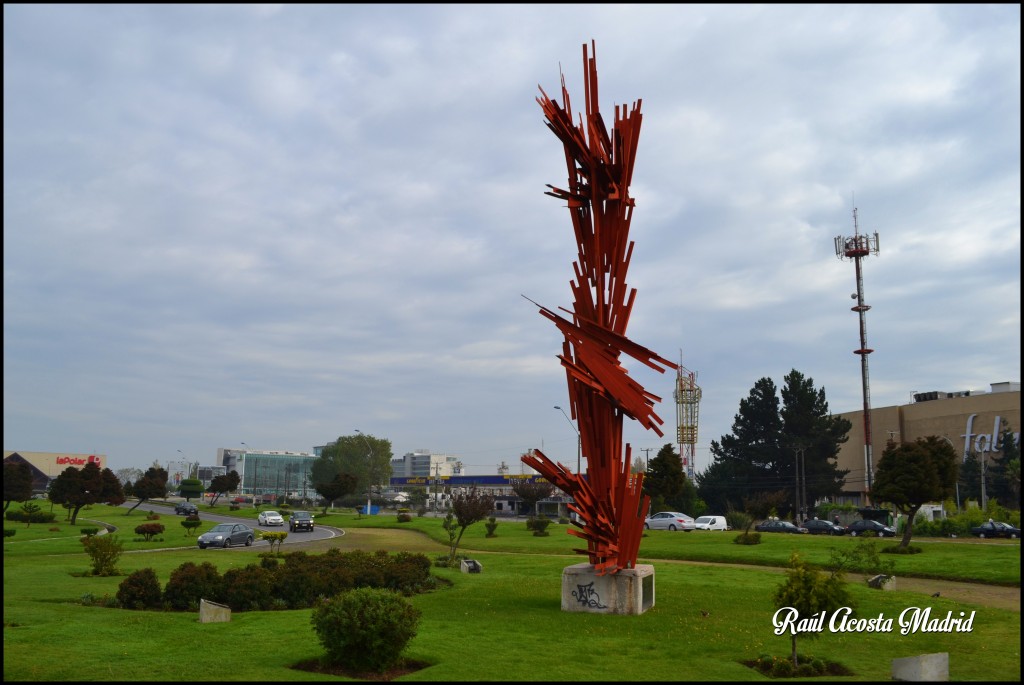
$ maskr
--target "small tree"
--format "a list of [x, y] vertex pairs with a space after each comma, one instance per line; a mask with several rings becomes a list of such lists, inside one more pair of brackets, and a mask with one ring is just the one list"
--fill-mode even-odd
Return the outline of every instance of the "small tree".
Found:
[[532, 481], [525, 479], [518, 479], [513, 482], [512, 491], [521, 499], [527, 514], [531, 512], [536, 513], [536, 504], [542, 500], [551, 497], [556, 488], [550, 483], [542, 480], [536, 481]]
[[275, 552], [280, 553], [281, 546], [288, 535], [288, 531], [278, 531], [274, 532], [268, 531], [260, 531], [260, 537], [269, 543], [271, 548], [271, 553]]
[[872, 490], [872, 499], [877, 502], [889, 502], [909, 517], [899, 547], [906, 548], [911, 540], [914, 518], [922, 505], [929, 502], [940, 502], [951, 496], [955, 490], [958, 474], [957, 456], [953, 447], [942, 438], [934, 435], [916, 439], [913, 443], [896, 443], [890, 440], [878, 463]]
[[83, 506], [100, 502], [116, 506], [125, 501], [121, 483], [109, 468], [100, 469], [96, 462], [88, 462], [82, 469], [68, 467], [54, 479], [50, 487], [50, 500], [55, 503], [65, 505], [69, 510], [69, 516], [72, 526], [76, 523], [78, 513]]
[[338, 472], [336, 472], [329, 481], [323, 482], [314, 482], [313, 486], [317, 493], [321, 495], [323, 503], [322, 515], [326, 515], [328, 506], [332, 505], [335, 500], [349, 494], [355, 492], [358, 483], [357, 479], [354, 475]]
[[138, 502], [127, 511], [126, 515], [130, 515], [135, 509], [147, 500], [166, 497], [168, 474], [165, 469], [158, 467], [151, 467], [130, 485], [130, 493], [132, 497], [138, 498]]
[[[797, 612], [796, 620], [792, 626], [821, 612], [831, 613], [842, 607], [851, 606], [851, 601], [843, 581], [842, 572], [837, 570], [825, 577], [818, 571], [810, 566], [794, 551], [790, 558], [790, 569], [787, 573], [787, 581], [776, 590], [773, 598], [776, 609], [791, 608]], [[797, 643], [798, 632], [791, 626], [792, 665], [795, 670], [798, 666]], [[807, 637], [817, 637], [817, 633], [811, 632]]]
[[204, 491], [202, 482], [196, 478], [186, 478], [181, 481], [178, 489], [180, 496], [184, 497], [187, 501], [194, 497], [201, 497]]
[[467, 492], [460, 493], [453, 496], [451, 510], [446, 517], [444, 525], [449, 534], [449, 540], [450, 552], [448, 562], [449, 566], [454, 564], [458, 546], [465, 531], [469, 526], [486, 518], [491, 514], [494, 508], [494, 497], [480, 492], [474, 487]]
[[33, 502], [28, 501], [21, 504], [21, 512], [27, 528], [29, 527], [33, 519], [33, 515], [38, 513], [41, 509], [41, 507]]
[[205, 491], [215, 494], [210, 504], [211, 507], [215, 505], [221, 495], [233, 491], [238, 488], [240, 481], [240, 477], [236, 471], [232, 470], [230, 473], [219, 475], [213, 478], [210, 485]]
[[4, 502], [4, 511], [6, 512], [11, 502], [23, 502], [30, 499], [32, 494], [32, 476], [30, 466], [25, 462], [4, 463], [3, 478]]
[[196, 528], [201, 525], [202, 521], [198, 515], [190, 515], [180, 522], [185, 529], [185, 535], [189, 536], [193, 535]]

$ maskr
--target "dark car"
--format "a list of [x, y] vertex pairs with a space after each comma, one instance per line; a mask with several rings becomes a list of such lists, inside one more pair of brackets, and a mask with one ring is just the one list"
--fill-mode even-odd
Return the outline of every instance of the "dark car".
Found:
[[289, 518], [289, 530], [294, 532], [299, 530], [312, 531], [314, 527], [313, 513], [306, 511], [294, 511]]
[[1021, 537], [1021, 531], [1019, 527], [1015, 527], [1004, 522], [995, 522], [991, 520], [981, 525], [971, 528], [971, 533], [981, 538], [987, 538], [1002, 537], [1014, 539]]
[[174, 514], [183, 514], [187, 516], [191, 515], [195, 515], [199, 514], [197, 505], [187, 502], [176, 503], [174, 510]]
[[845, 528], [846, 532], [852, 536], [862, 535], [866, 532], [873, 532], [880, 537], [896, 537], [896, 530], [877, 521], [868, 519], [862, 519], [851, 523]]
[[846, 531], [844, 527], [825, 520], [814, 519], [806, 521], [801, 525], [807, 529], [808, 533], [816, 535], [820, 534], [825, 535], [835, 535], [840, 536], [845, 535]]
[[220, 523], [198, 537], [197, 541], [200, 549], [213, 546], [227, 548], [235, 544], [243, 544], [250, 547], [253, 543], [255, 538], [254, 530], [245, 524], [235, 523]]
[[789, 521], [775, 520], [767, 520], [755, 526], [756, 532], [774, 532], [798, 534], [804, 534], [808, 533], [807, 528], [799, 527]]

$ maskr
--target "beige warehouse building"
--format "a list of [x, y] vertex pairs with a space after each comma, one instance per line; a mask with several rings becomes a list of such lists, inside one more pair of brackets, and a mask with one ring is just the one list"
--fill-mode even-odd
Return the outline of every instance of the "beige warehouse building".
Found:
[[[1005, 420], [1019, 447], [1021, 395], [1019, 382], [992, 383], [990, 392], [963, 391], [959, 392], [915, 392], [910, 404], [871, 409], [872, 464], [875, 468], [890, 438], [896, 441], [911, 442], [921, 437], [932, 435], [947, 438], [961, 456], [971, 452], [988, 462], [1001, 453], [1000, 424]], [[848, 441], [842, 445], [838, 457], [838, 468], [849, 469], [843, 494], [838, 502], [866, 506], [868, 485], [864, 433], [863, 410], [838, 414], [853, 424]]]

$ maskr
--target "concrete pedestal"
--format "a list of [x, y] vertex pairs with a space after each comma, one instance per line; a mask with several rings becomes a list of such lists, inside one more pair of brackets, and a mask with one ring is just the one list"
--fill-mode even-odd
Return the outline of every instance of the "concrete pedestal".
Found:
[[201, 599], [200, 604], [200, 623], [227, 622], [231, 621], [231, 610], [228, 606]]
[[619, 614], [642, 614], [655, 605], [655, 578], [653, 565], [639, 563], [635, 569], [622, 570], [617, 573], [598, 576], [590, 563], [582, 563], [563, 568], [561, 606], [562, 611]]
[[900, 681], [923, 681], [936, 682], [949, 680], [949, 653], [934, 653], [910, 657], [892, 659], [892, 679]]

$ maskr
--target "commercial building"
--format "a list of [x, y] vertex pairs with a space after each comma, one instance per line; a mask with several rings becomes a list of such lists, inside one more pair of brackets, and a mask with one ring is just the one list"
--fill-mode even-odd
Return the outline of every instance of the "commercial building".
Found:
[[[1019, 447], [1020, 437], [1021, 395], [1019, 382], [992, 383], [988, 392], [968, 390], [951, 392], [925, 391], [909, 393], [910, 404], [871, 408], [872, 478], [888, 441], [912, 442], [921, 437], [934, 436], [946, 438], [961, 456], [973, 453], [989, 464], [1001, 451], [1001, 423], [1005, 420]], [[863, 410], [838, 414], [853, 424], [848, 441], [842, 445], [838, 457], [838, 468], [849, 469], [844, 492], [836, 501], [864, 506], [868, 504], [867, 454], [865, 448]]]
[[4, 450], [4, 464], [11, 463], [23, 462], [28, 464], [33, 474], [33, 492], [43, 492], [48, 488], [50, 481], [68, 467], [82, 468], [88, 463], [93, 462], [97, 463], [101, 470], [106, 468], [107, 456], [83, 453], [14, 451]]
[[457, 457], [449, 455], [432, 453], [427, 449], [417, 449], [402, 456], [391, 460], [392, 477], [417, 478], [462, 475], [463, 464]]
[[272, 450], [236, 449], [220, 448], [218, 452], [218, 460], [225, 473], [237, 472], [240, 478], [240, 485], [237, 491], [241, 495], [260, 496], [317, 497], [310, 480], [310, 468], [317, 457], [313, 453]]

